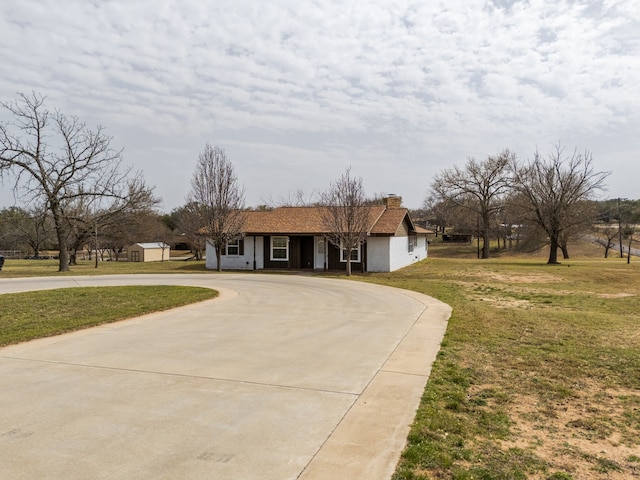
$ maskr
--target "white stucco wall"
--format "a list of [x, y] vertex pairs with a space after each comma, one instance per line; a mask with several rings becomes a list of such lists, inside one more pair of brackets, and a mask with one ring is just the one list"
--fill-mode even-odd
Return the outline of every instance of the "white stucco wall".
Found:
[[[368, 237], [367, 242], [367, 272], [386, 272], [393, 271], [419, 261], [427, 257], [428, 242], [425, 236], [417, 236], [417, 244], [412, 254], [408, 254], [408, 237], [401, 236], [397, 237]], [[222, 268], [232, 270], [253, 270], [254, 253], [255, 251], [255, 268], [259, 270], [264, 268], [264, 237], [245, 236], [244, 241], [244, 255], [222, 255]], [[322, 251], [323, 237], [314, 237], [314, 248], [315, 268], [320, 269], [324, 267], [324, 255]], [[207, 244], [206, 253], [206, 269], [217, 269], [215, 250], [213, 246]]]
[[391, 237], [369, 237], [367, 240], [367, 271], [372, 272], [386, 272], [390, 271], [389, 241]]
[[419, 260], [421, 260], [428, 257], [428, 249], [429, 245], [428, 240], [426, 235], [420, 235], [422, 236], [418, 236], [418, 247], [422, 253], [423, 257]]
[[[205, 264], [207, 269], [216, 269], [217, 267], [217, 260], [215, 250], [215, 248], [207, 242], [206, 247], [205, 254], [206, 258], [206, 262]], [[224, 264], [223, 262], [223, 266], [224, 268]]]
[[427, 257], [427, 243], [426, 236], [421, 235], [417, 237], [417, 244], [412, 253], [408, 253], [408, 237], [404, 236], [394, 237], [369, 237], [367, 240], [367, 270], [370, 272], [386, 272], [393, 271], [419, 261]]
[[410, 264], [412, 255], [408, 254], [408, 237], [390, 237], [390, 270], [392, 271], [401, 268]]
[[417, 238], [417, 243], [412, 253], [408, 253], [408, 237], [392, 237], [390, 247], [390, 263], [391, 271], [404, 267], [422, 260], [427, 257], [427, 247], [426, 236], [420, 234]]
[[[221, 259], [222, 269], [237, 270], [253, 270], [254, 254], [255, 253], [256, 269], [264, 269], [263, 240], [262, 236], [255, 237], [247, 235], [244, 239], [244, 251], [243, 255], [223, 255]], [[206, 251], [206, 269], [217, 269], [217, 261], [214, 247], [207, 242]], [[255, 249], [254, 251], [254, 238], [255, 240]]]

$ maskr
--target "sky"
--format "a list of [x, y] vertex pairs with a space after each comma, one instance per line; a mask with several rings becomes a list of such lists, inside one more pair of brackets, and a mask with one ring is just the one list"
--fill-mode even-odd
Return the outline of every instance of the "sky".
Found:
[[[246, 193], [246, 206], [285, 202], [301, 193], [309, 201], [350, 168], [352, 176], [361, 178], [367, 195], [394, 194], [402, 196], [405, 207], [420, 208], [435, 174], [471, 159], [482, 160], [509, 147], [524, 162], [536, 151], [546, 155], [558, 145], [592, 153], [594, 170], [611, 172], [602, 198], [640, 198], [640, 9], [636, 0], [420, 0], [268, 0], [115, 0], [0, 0], [0, 101], [16, 100], [18, 92], [44, 95], [48, 109], [79, 117], [91, 128], [103, 126], [114, 148], [123, 148], [123, 163], [140, 172], [161, 200], [164, 213], [185, 204], [198, 157], [206, 143], [224, 148]], [[9, 181], [0, 186], [0, 207], [16, 204]], [[5, 110], [0, 111], [0, 122], [11, 119]]]

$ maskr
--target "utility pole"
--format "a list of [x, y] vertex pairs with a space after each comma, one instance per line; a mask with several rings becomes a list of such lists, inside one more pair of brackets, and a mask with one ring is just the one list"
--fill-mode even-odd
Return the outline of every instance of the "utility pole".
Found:
[[95, 222], [95, 264], [94, 268], [98, 269], [98, 228], [97, 219]]
[[622, 199], [618, 198], [617, 201], [619, 232], [619, 242], [620, 258], [624, 258], [623, 235], [622, 221], [621, 200]]

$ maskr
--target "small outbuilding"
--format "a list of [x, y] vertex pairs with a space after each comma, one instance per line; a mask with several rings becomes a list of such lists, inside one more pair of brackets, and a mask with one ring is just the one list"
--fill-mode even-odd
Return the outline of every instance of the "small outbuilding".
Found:
[[170, 260], [170, 246], [163, 242], [151, 242], [149, 243], [135, 243], [127, 248], [127, 257], [129, 262], [149, 262]]

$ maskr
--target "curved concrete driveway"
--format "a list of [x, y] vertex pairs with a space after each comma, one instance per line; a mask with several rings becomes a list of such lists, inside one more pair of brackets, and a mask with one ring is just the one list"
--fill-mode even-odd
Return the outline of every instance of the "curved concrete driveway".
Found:
[[165, 312], [0, 349], [0, 462], [3, 478], [20, 479], [324, 479], [389, 479], [397, 462], [446, 327], [451, 308], [436, 300], [417, 293], [352, 281], [296, 276], [248, 274], [152, 275], [9, 279], [0, 280], [0, 293], [64, 287], [136, 284], [161, 284], [207, 286], [221, 291], [219, 298]]

